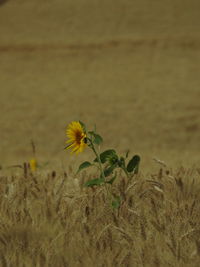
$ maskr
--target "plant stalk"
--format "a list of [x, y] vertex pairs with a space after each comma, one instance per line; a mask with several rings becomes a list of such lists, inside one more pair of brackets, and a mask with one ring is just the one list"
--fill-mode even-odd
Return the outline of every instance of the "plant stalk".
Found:
[[92, 149], [96, 156], [99, 166], [101, 174], [101, 176], [105, 182], [105, 177], [104, 173], [100, 159], [99, 155], [96, 150], [92, 141], [89, 139], [90, 140], [90, 144]]

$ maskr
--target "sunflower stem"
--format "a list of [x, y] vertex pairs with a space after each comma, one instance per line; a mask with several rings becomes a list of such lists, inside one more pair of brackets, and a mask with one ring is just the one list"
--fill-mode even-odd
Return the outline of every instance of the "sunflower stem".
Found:
[[108, 187], [108, 184], [105, 183], [105, 175], [103, 170], [102, 165], [99, 154], [96, 150], [92, 141], [89, 137], [88, 139], [90, 142], [89, 148], [90, 146], [93, 151], [97, 159], [99, 165], [99, 169], [101, 173], [101, 177], [102, 177], [104, 181], [104, 185], [107, 193], [107, 195], [109, 198], [108, 203], [109, 201], [112, 202], [112, 195]]
[[96, 157], [99, 165], [100, 173], [101, 171], [101, 176], [105, 182], [105, 177], [101, 162], [99, 155], [97, 152], [91, 139], [89, 139], [91, 147], [91, 148], [95, 154]]

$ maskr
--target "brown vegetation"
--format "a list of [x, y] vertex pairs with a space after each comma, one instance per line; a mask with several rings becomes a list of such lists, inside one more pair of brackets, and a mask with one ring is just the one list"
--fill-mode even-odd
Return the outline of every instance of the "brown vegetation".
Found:
[[0, 200], [1, 204], [0, 239], [0, 266], [43, 266], [59, 266], [173, 266], [199, 266], [200, 258], [200, 203], [199, 199], [200, 191], [200, 169], [187, 169], [181, 168], [176, 171], [168, 170], [164, 167], [156, 174], [139, 175], [129, 181], [120, 174], [114, 186], [110, 188], [113, 194], [120, 194], [122, 200], [121, 207], [116, 210], [112, 209], [105, 189], [101, 187], [91, 189], [83, 187], [83, 183], [90, 178], [85, 172], [79, 177], [75, 178], [70, 170], [67, 174], [57, 174], [56, 172], [44, 174], [40, 173], [33, 174], [24, 166], [24, 173], [13, 176], [7, 176], [1, 175]]

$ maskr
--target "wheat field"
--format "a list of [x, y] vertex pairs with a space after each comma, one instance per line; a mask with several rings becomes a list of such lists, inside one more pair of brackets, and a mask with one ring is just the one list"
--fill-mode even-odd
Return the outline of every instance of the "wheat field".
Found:
[[181, 168], [173, 171], [158, 165], [157, 172], [153, 174], [145, 174], [139, 173], [129, 180], [120, 173], [118, 179], [110, 189], [113, 194], [120, 194], [122, 200], [121, 205], [118, 209], [112, 209], [104, 187], [85, 188], [82, 184], [96, 173], [88, 175], [85, 171], [77, 177], [70, 168], [66, 173], [51, 172], [47, 173], [32, 173], [25, 165], [15, 176], [1, 176], [0, 199], [1, 206], [0, 211], [1, 215], [0, 226], [0, 267], [32, 266], [52, 267], [71, 266], [168, 266], [181, 267], [185, 266], [198, 267], [200, 260], [200, 204], [199, 200], [200, 188], [200, 169], [187, 169]]
[[[199, 152], [200, 142], [200, 75], [200, 20], [199, 16], [200, 2], [196, 0], [133, 0], [47, 0], [0, 0], [0, 199], [0, 267], [85, 267], [145, 266], [200, 267], [200, 161]], [[96, 124], [99, 133], [103, 136], [104, 140], [101, 150], [113, 148], [121, 155], [128, 150], [141, 156], [140, 172], [129, 180], [118, 170], [118, 177], [112, 185], [88, 188], [84, 186], [85, 182], [96, 177], [98, 173], [88, 170], [76, 175], [76, 171], [81, 161], [92, 160], [92, 156], [88, 148], [77, 157], [71, 155], [64, 150], [66, 139], [66, 126], [72, 121], [83, 120], [91, 129]], [[120, 206], [114, 210], [108, 196], [108, 192], [121, 198]], [[40, 166], [33, 173], [28, 164], [31, 159], [36, 159]]]

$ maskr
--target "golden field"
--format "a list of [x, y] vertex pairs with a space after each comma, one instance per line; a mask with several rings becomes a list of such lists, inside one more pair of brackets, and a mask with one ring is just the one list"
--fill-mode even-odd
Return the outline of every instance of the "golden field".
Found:
[[84, 187], [83, 183], [92, 177], [94, 173], [89, 176], [84, 173], [75, 178], [71, 170], [65, 173], [50, 172], [46, 175], [39, 173], [31, 174], [28, 170], [12, 177], [1, 176], [1, 185], [0, 200], [1, 204], [0, 241], [0, 266], [4, 267], [11, 266], [53, 266], [174, 266], [185, 266], [198, 267], [200, 259], [200, 204], [199, 200], [200, 188], [200, 169], [186, 169], [182, 168], [172, 171], [158, 166], [158, 172], [150, 175], [144, 175], [140, 174], [129, 180], [120, 174], [113, 186], [108, 188], [112, 193], [121, 196], [121, 206], [117, 209], [113, 209], [104, 187], [88, 188]]
[[[0, 211], [0, 266], [160, 266], [199, 266], [200, 258], [200, 218], [199, 193], [200, 103], [200, 34], [199, 1], [173, 0], [160, 1], [134, 0], [87, 0], [83, 1], [61, 0], [38, 1], [10, 0], [0, 2], [0, 141]], [[112, 210], [106, 199], [106, 193], [103, 187], [92, 189], [83, 187], [83, 182], [97, 174], [88, 172], [78, 176], [74, 174], [79, 164], [84, 160], [93, 160], [91, 152], [86, 150], [77, 157], [71, 155], [64, 150], [66, 137], [65, 133], [66, 127], [72, 120], [82, 120], [91, 129], [96, 123], [97, 131], [104, 137], [104, 143], [101, 149], [114, 148], [122, 155], [129, 148], [133, 154], [141, 155], [140, 173], [129, 182], [121, 173], [111, 189], [121, 195], [123, 201], [119, 210]], [[28, 171], [24, 173], [23, 164], [35, 156], [42, 167], [33, 174]], [[152, 158], [161, 159], [168, 167], [159, 166]], [[36, 147], [36, 156], [32, 153], [31, 139]]]

